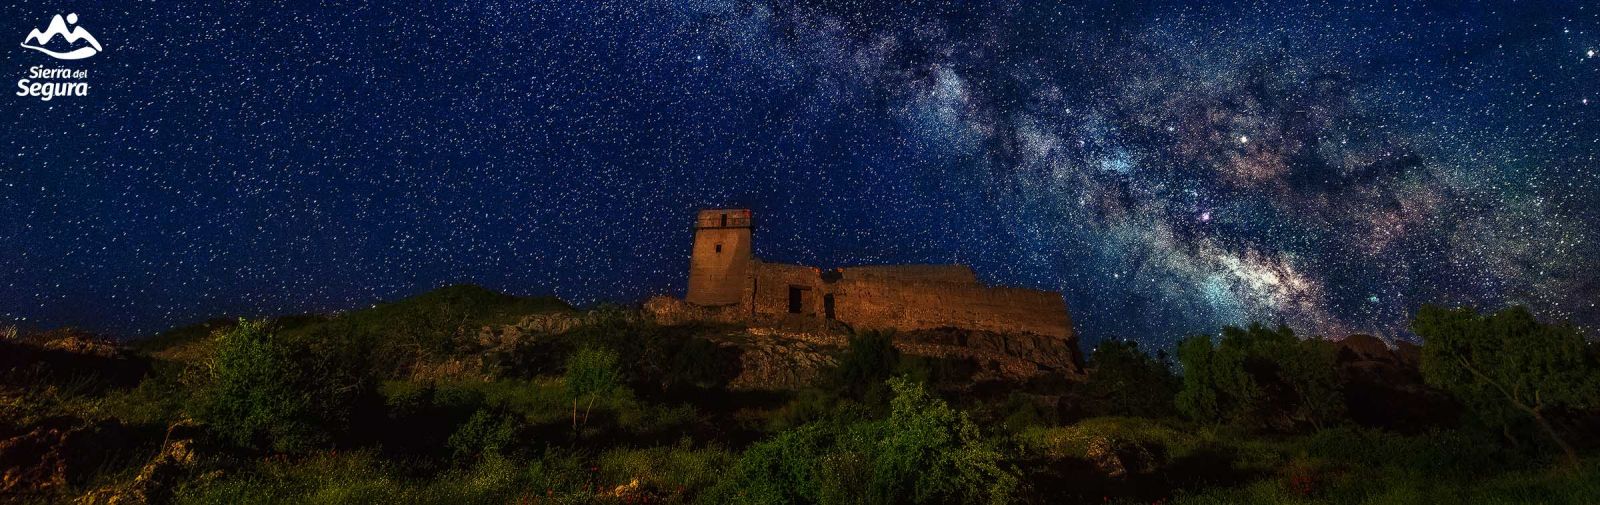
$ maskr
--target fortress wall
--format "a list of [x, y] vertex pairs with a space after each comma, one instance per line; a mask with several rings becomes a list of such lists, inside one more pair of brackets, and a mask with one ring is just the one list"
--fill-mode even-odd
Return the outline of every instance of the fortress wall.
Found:
[[837, 318], [857, 328], [890, 328], [909, 330], [955, 327], [1006, 333], [1026, 332], [1068, 340], [1074, 337], [1065, 302], [1058, 293], [1028, 289], [988, 287], [977, 284], [919, 281], [846, 280], [839, 283], [836, 299]]
[[763, 262], [754, 264], [752, 276], [753, 281], [746, 300], [754, 304], [750, 311], [755, 316], [784, 317], [789, 316], [789, 288], [794, 285], [809, 288], [803, 296], [801, 315], [822, 316], [821, 298], [823, 294], [823, 286], [818, 269], [806, 266]]
[[864, 266], [840, 268], [839, 270], [845, 280], [863, 280], [874, 279], [914, 281], [919, 280], [976, 284], [978, 281], [972, 269], [963, 265], [885, 265], [883, 266]]
[[[942, 266], [874, 267], [845, 269], [838, 281], [826, 282], [818, 269], [807, 266], [757, 262], [752, 265], [752, 281], [745, 292], [743, 308], [750, 316], [771, 319], [791, 318], [795, 316], [825, 317], [824, 298], [833, 296], [835, 319], [860, 329], [888, 329], [911, 330], [953, 327], [1004, 333], [1030, 333], [1063, 339], [1073, 339], [1072, 326], [1065, 302], [1058, 293], [1023, 288], [989, 287], [977, 282], [966, 267], [951, 268]], [[791, 288], [800, 288], [800, 313], [790, 313]]]

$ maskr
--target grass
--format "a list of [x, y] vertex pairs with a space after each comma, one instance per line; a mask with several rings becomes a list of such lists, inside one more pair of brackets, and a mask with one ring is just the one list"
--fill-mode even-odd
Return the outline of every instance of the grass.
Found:
[[[520, 297], [496, 292], [474, 285], [453, 285], [390, 303], [377, 304], [372, 307], [348, 312], [334, 318], [346, 322], [363, 331], [381, 335], [406, 333], [422, 319], [436, 318], [453, 325], [457, 324], [472, 328], [513, 324], [526, 315], [571, 311], [572, 307], [556, 297]], [[288, 328], [290, 332], [312, 333], [319, 324], [315, 322]]]
[[341, 454], [325, 453], [300, 459], [270, 458], [262, 461], [249, 470], [217, 478], [208, 482], [202, 479], [181, 488], [174, 502], [181, 504], [250, 504], [283, 503], [322, 504], [451, 503], [505, 503], [528, 489], [527, 483], [536, 480], [535, 468], [522, 466], [501, 458], [488, 458], [469, 468], [448, 471], [421, 480], [404, 474], [392, 464], [365, 452]]
[[553, 450], [527, 462], [490, 455], [468, 466], [422, 476], [410, 475], [402, 467], [368, 452], [322, 453], [300, 458], [267, 458], [241, 472], [195, 481], [180, 489], [174, 503], [199, 505], [291, 503], [302, 504], [379, 504], [400, 503], [441, 504], [630, 502], [629, 496], [650, 495], [653, 502], [682, 503], [691, 500], [695, 492], [712, 484], [732, 459], [732, 455], [717, 448], [693, 449], [684, 444], [676, 446], [610, 450], [593, 459]]
[[[496, 292], [474, 285], [455, 285], [437, 289], [407, 298], [333, 316], [311, 315], [293, 315], [273, 318], [275, 329], [291, 337], [314, 335], [331, 329], [348, 330], [359, 336], [386, 338], [414, 334], [420, 330], [440, 330], [459, 327], [474, 329], [484, 326], [497, 326], [518, 323], [524, 316], [573, 311], [572, 307], [556, 297], [520, 297]], [[210, 354], [212, 333], [238, 324], [238, 319], [218, 318], [166, 331], [131, 343], [134, 349], [161, 359], [186, 362], [199, 361]]]
[[1180, 494], [1171, 502], [1176, 505], [1247, 504], [1338, 504], [1371, 505], [1432, 504], [1438, 503], [1495, 505], [1504, 504], [1585, 504], [1600, 503], [1600, 459], [1590, 458], [1576, 471], [1537, 469], [1508, 472], [1477, 479], [1465, 479], [1434, 475], [1388, 474], [1380, 470], [1356, 471], [1307, 488], [1282, 478], [1258, 480], [1240, 488], [1203, 490], [1192, 494]]

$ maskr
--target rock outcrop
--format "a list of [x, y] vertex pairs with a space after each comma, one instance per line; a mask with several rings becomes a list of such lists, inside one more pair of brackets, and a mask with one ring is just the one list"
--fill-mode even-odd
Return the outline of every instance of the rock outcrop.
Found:
[[89, 422], [71, 417], [57, 417], [43, 420], [22, 433], [0, 440], [0, 499], [9, 496], [22, 496], [53, 491], [81, 481], [101, 466], [114, 449], [127, 446], [132, 436], [129, 430], [117, 421]]
[[719, 347], [736, 350], [738, 358], [738, 374], [729, 381], [727, 388], [731, 390], [790, 390], [799, 389], [812, 383], [824, 369], [834, 366], [836, 362], [832, 354], [840, 348], [822, 339], [808, 338], [803, 334], [792, 335], [776, 332], [758, 330], [741, 334], [739, 339], [721, 339], [717, 341]]
[[1451, 422], [1459, 412], [1459, 407], [1449, 395], [1425, 385], [1420, 370], [1420, 346], [1403, 342], [1393, 348], [1378, 338], [1368, 335], [1357, 334], [1348, 336], [1339, 342], [1338, 371], [1344, 390], [1348, 412], [1353, 420], [1365, 426], [1381, 427], [1404, 432], [1415, 432]]
[[[972, 379], [976, 381], [994, 381], [1023, 382], [1042, 375], [1052, 374], [1072, 378], [1080, 376], [1082, 371], [1074, 349], [1059, 345], [1059, 340], [1048, 337], [1031, 335], [1007, 335], [989, 332], [945, 328], [898, 333], [894, 334], [893, 345], [904, 355], [942, 359], [967, 361], [973, 365]], [[727, 384], [733, 390], [794, 390], [810, 385], [823, 370], [836, 364], [836, 356], [848, 347], [848, 335], [837, 331], [762, 327], [745, 328], [708, 332], [705, 337], [737, 357], [739, 373]]]
[[974, 378], [980, 380], [1026, 381], [1037, 376], [1053, 374], [1074, 378], [1084, 375], [1077, 348], [1057, 338], [1032, 334], [1003, 334], [994, 332], [953, 328], [941, 328], [933, 330], [919, 330], [895, 334], [895, 346], [904, 353], [912, 355], [952, 359], [969, 359], [978, 365], [978, 373]]
[[195, 438], [199, 435], [199, 428], [190, 421], [179, 421], [168, 428], [165, 440], [156, 456], [144, 465], [132, 481], [103, 487], [81, 496], [76, 502], [80, 505], [142, 505], [167, 502], [177, 487], [194, 468], [197, 461]]

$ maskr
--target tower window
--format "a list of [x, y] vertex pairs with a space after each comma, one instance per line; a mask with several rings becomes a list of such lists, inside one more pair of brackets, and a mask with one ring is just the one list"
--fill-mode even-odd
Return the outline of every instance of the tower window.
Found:
[[727, 214], [721, 214], [721, 226], [723, 227], [727, 227], [728, 225], [728, 221]]
[[715, 243], [715, 252], [720, 254], [722, 252], [723, 246], [721, 243], [717, 243], [716, 245]]

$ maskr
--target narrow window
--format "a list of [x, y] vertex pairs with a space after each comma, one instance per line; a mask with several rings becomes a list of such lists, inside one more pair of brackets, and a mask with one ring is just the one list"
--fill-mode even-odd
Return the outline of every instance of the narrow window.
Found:
[[717, 243], [716, 245], [715, 243], [715, 252], [719, 254], [722, 252], [723, 247], [721, 243]]
[[721, 226], [723, 227], [727, 227], [728, 225], [728, 221], [727, 214], [721, 214]]
[[835, 319], [835, 299], [834, 294], [829, 293], [829, 294], [824, 295], [823, 301], [825, 316], [826, 319]]

